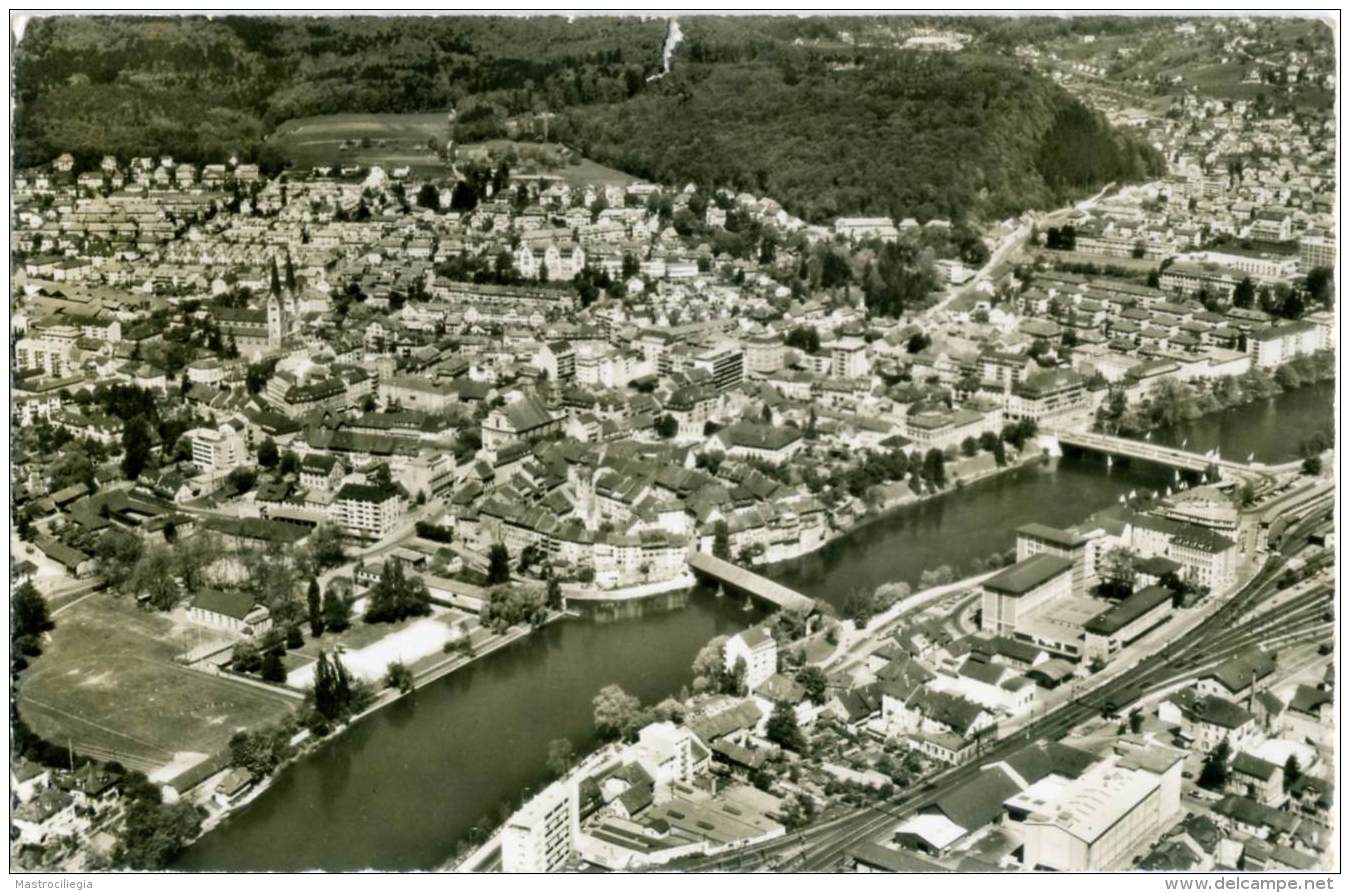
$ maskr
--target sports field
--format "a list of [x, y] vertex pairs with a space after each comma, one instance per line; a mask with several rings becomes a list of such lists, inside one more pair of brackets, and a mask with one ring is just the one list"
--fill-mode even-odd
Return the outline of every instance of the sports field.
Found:
[[178, 753], [210, 754], [223, 747], [236, 730], [277, 721], [295, 708], [297, 701], [229, 679], [210, 676], [172, 663], [172, 658], [195, 643], [198, 628], [137, 608], [131, 600], [101, 593], [77, 603], [59, 615], [41, 654], [21, 676], [19, 700], [20, 713], [33, 730], [57, 745], [69, 741], [76, 751], [146, 771], [173, 762]]
[[[452, 171], [429, 149], [428, 142], [433, 139], [441, 146], [452, 137], [447, 115], [439, 113], [377, 114], [351, 113], [293, 119], [280, 125], [269, 138], [281, 147], [300, 172], [314, 167], [353, 164], [364, 166], [379, 165], [387, 171], [408, 165], [413, 175], [421, 177], [450, 177]], [[578, 162], [535, 171], [530, 164], [517, 165], [517, 171], [557, 174], [571, 185], [628, 185], [635, 177], [582, 157]], [[502, 151], [514, 144], [512, 140], [501, 139], [458, 146], [456, 155], [461, 159], [486, 154], [490, 150]], [[514, 143], [523, 153], [540, 146], [530, 143]], [[561, 155], [564, 147], [550, 143], [546, 148]]]

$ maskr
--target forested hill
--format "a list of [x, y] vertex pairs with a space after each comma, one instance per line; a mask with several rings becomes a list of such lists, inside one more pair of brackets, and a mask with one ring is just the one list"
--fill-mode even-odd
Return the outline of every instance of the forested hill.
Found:
[[[981, 219], [1054, 203], [1112, 180], [1134, 180], [1161, 168], [1155, 153], [1112, 130], [1057, 86], [999, 55], [918, 53], [843, 43], [840, 28], [859, 28], [864, 20], [740, 17], [682, 17], [687, 36], [675, 53], [673, 72], [657, 79], [667, 24], [662, 19], [587, 17], [226, 18], [58, 17], [32, 19], [15, 51], [15, 163], [22, 168], [70, 151], [82, 170], [106, 153], [128, 156], [166, 153], [190, 162], [221, 161], [233, 154], [276, 168], [286, 161], [264, 136], [287, 118], [347, 112], [459, 111], [459, 139], [499, 136], [539, 112], [562, 113], [552, 132], [595, 158], [649, 179], [748, 190], [778, 199], [790, 210], [814, 222], [852, 213]], [[896, 19], [868, 19], [866, 26], [884, 37]]]
[[1161, 171], [1161, 158], [1151, 149], [1116, 132], [1059, 87], [1002, 59], [943, 54], [876, 53], [857, 67], [800, 66], [793, 63], [678, 63], [672, 75], [625, 103], [572, 109], [557, 132], [592, 158], [657, 181], [726, 185], [774, 197], [790, 210], [813, 222], [853, 213], [919, 218], [1005, 215], [1033, 207], [1046, 208], [1111, 181], [1133, 180]]
[[495, 114], [515, 115], [587, 102], [618, 101], [635, 94], [658, 68], [667, 25], [662, 19], [542, 16], [528, 17], [199, 17], [62, 16], [31, 19], [14, 53], [16, 94], [15, 145], [17, 166], [45, 162], [61, 152], [72, 152], [83, 167], [106, 151], [121, 155], [167, 153], [188, 161], [219, 161], [236, 152], [257, 158], [265, 135], [286, 119], [331, 113], [443, 111], [478, 101]]

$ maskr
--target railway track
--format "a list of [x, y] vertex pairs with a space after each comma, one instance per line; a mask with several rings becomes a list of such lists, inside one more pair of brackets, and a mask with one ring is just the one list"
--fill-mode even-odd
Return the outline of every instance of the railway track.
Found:
[[[982, 766], [1002, 759], [1034, 740], [1062, 737], [1081, 723], [1099, 717], [1106, 706], [1128, 706], [1144, 694], [1196, 676], [1258, 642], [1278, 641], [1287, 644], [1320, 640], [1335, 631], [1324, 615], [1332, 593], [1331, 587], [1317, 587], [1286, 602], [1278, 613], [1263, 613], [1238, 623], [1239, 619], [1281, 590], [1277, 583], [1286, 563], [1284, 554], [1273, 557], [1243, 588], [1200, 624], [1171, 643], [1161, 653], [1149, 656], [1098, 688], [1043, 715], [1012, 736], [993, 745], [976, 760], [941, 773], [923, 787], [884, 806], [863, 807], [846, 816], [830, 820], [830, 824], [805, 829], [793, 840], [780, 840], [707, 860], [692, 860], [682, 869], [706, 871], [729, 870], [733, 864], [745, 865], [745, 860], [760, 857], [762, 865], [797, 848], [798, 852], [785, 867], [807, 871], [829, 870], [856, 844], [874, 838], [922, 805], [956, 789], [978, 773]], [[1269, 633], [1278, 627], [1280, 631], [1273, 641]], [[1329, 561], [1329, 556], [1319, 556], [1312, 561]]]

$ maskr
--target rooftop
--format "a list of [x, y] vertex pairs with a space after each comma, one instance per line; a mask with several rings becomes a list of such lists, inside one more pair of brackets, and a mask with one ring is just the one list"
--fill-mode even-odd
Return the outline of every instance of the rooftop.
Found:
[[1008, 595], [1021, 596], [1059, 576], [1072, 568], [1073, 563], [1070, 559], [1043, 553], [1028, 558], [1006, 569], [985, 581], [983, 585], [986, 589]]

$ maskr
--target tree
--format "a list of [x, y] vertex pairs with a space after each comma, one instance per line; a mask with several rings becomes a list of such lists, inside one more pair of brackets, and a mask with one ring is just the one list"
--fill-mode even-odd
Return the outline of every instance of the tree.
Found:
[[1256, 300], [1256, 287], [1249, 276], [1244, 278], [1233, 288], [1232, 297], [1232, 303], [1235, 308], [1250, 309]]
[[231, 667], [237, 672], [246, 673], [257, 672], [262, 666], [262, 656], [256, 644], [250, 640], [244, 640], [235, 644], [231, 653]]
[[395, 689], [404, 694], [412, 692], [416, 683], [412, 672], [402, 661], [396, 660], [388, 664], [384, 679], [386, 687]]
[[1292, 790], [1303, 775], [1302, 769], [1296, 755], [1291, 753], [1288, 757], [1284, 766], [1283, 781], [1283, 788], [1286, 793]]
[[936, 568], [923, 570], [920, 577], [920, 588], [925, 589], [950, 584], [955, 578], [954, 570], [948, 565], [941, 565]]
[[261, 675], [264, 681], [276, 683], [284, 683], [286, 679], [286, 672], [282, 662], [280, 653], [273, 649], [268, 651], [262, 658]]
[[1102, 581], [1098, 590], [1109, 597], [1124, 598], [1133, 593], [1137, 577], [1134, 552], [1127, 547], [1117, 546], [1107, 551], [1101, 562], [1099, 573]]
[[659, 417], [655, 423], [655, 429], [658, 435], [664, 439], [672, 439], [678, 432], [678, 422], [673, 416], [667, 413]]
[[1142, 730], [1144, 722], [1144, 716], [1142, 710], [1136, 708], [1129, 713], [1129, 725], [1131, 734], [1138, 735]]
[[125, 423], [121, 440], [124, 452], [121, 468], [124, 477], [130, 480], [137, 480], [148, 462], [150, 453], [150, 428], [144, 417], [138, 415]]
[[97, 559], [99, 572], [113, 589], [121, 589], [131, 575], [143, 552], [143, 542], [141, 538], [130, 532], [117, 527], [110, 527], [101, 532], [94, 545], [94, 554]]
[[130, 577], [129, 588], [139, 595], [145, 595], [149, 603], [155, 608], [162, 611], [170, 611], [180, 599], [180, 589], [174, 575], [175, 563], [172, 551], [166, 546], [152, 546], [142, 554]]
[[852, 620], [858, 629], [864, 628], [876, 611], [874, 594], [860, 587], [854, 589], [846, 599], [841, 612], [843, 617]]
[[774, 707], [766, 726], [766, 736], [768, 740], [786, 749], [801, 752], [805, 747], [805, 738], [799, 726], [794, 707], [780, 701]]
[[572, 742], [566, 738], [557, 738], [550, 741], [547, 748], [547, 754], [546, 766], [554, 777], [562, 777], [569, 771], [575, 761], [575, 752]]
[[213, 531], [202, 530], [189, 537], [179, 537], [172, 547], [175, 571], [182, 580], [185, 587], [190, 591], [195, 591], [208, 584], [208, 572], [224, 554], [224, 549], [220, 539]]
[[307, 539], [302, 564], [309, 563], [311, 574], [317, 574], [343, 564], [346, 560], [342, 531], [332, 522], [326, 521], [319, 524]]
[[1303, 474], [1311, 476], [1319, 476], [1322, 472], [1322, 459], [1318, 456], [1309, 456], [1304, 458], [1301, 466], [1301, 470]]
[[414, 616], [424, 616], [430, 613], [430, 594], [420, 577], [408, 578], [401, 561], [391, 558], [384, 563], [379, 580], [368, 595], [365, 619], [368, 623], [399, 621]]
[[1222, 791], [1226, 786], [1229, 775], [1229, 761], [1231, 754], [1231, 746], [1226, 738], [1219, 742], [1215, 749], [1208, 755], [1204, 761], [1198, 782], [1199, 786], [1214, 791]]
[[247, 769], [256, 777], [266, 777], [294, 752], [289, 743], [290, 733], [280, 726], [256, 730], [236, 732], [229, 741], [230, 764]]
[[923, 464], [923, 476], [935, 487], [940, 489], [946, 485], [945, 468], [945, 458], [941, 450], [934, 448], [925, 453]]
[[700, 693], [707, 691], [720, 693], [723, 689], [723, 679], [726, 673], [725, 646], [730, 637], [721, 635], [713, 638], [700, 649], [691, 666], [694, 677], [692, 685], [695, 692]]
[[142, 773], [134, 773], [124, 778], [121, 786], [124, 804], [124, 819], [121, 832], [111, 854], [113, 865], [138, 871], [157, 871], [169, 866], [192, 840], [200, 834], [201, 816], [193, 805], [185, 801], [168, 804], [162, 802], [159, 786], [149, 782]]
[[92, 491], [96, 486], [93, 464], [86, 450], [72, 443], [48, 469], [51, 490], [59, 490], [77, 484], [83, 483]]
[[495, 585], [510, 582], [510, 557], [507, 548], [504, 544], [497, 543], [490, 547], [488, 555], [488, 564], [487, 581], [489, 585]]
[[45, 600], [35, 585], [29, 579], [14, 591], [11, 602], [12, 624], [12, 634], [14, 639], [39, 636], [52, 627]]
[[275, 443], [270, 437], [266, 437], [260, 444], [258, 452], [258, 463], [260, 467], [271, 469], [278, 465], [280, 457], [278, 449]]
[[256, 480], [256, 475], [251, 469], [241, 466], [230, 471], [225, 478], [226, 482], [236, 493], [241, 494], [248, 492], [253, 486]]
[[730, 546], [728, 526], [724, 520], [719, 519], [714, 526], [714, 535], [712, 549], [712, 556], [724, 560], [730, 560]]
[[546, 593], [545, 604], [551, 610], [561, 610], [564, 606], [564, 601], [559, 580], [553, 576], [549, 576], [546, 586]]
[[1309, 271], [1305, 280], [1305, 289], [1310, 303], [1323, 307], [1329, 308], [1332, 300], [1332, 289], [1334, 282], [1334, 275], [1331, 267], [1318, 267]]
[[321, 637], [324, 631], [324, 621], [320, 588], [317, 578], [312, 577], [307, 590], [307, 615], [312, 638]]
[[817, 666], [806, 666], [797, 675], [795, 680], [805, 688], [806, 695], [813, 704], [820, 705], [824, 703], [828, 682], [825, 672]]
[[336, 587], [330, 586], [324, 594], [322, 608], [322, 616], [324, 627], [333, 632], [341, 632], [349, 628], [351, 608]]
[[440, 190], [433, 184], [427, 183], [422, 185], [417, 194], [416, 201], [419, 206], [437, 212], [440, 210]]
[[638, 698], [628, 694], [617, 683], [603, 687], [593, 700], [593, 720], [597, 733], [604, 739], [629, 739], [636, 733], [641, 715], [641, 704]]
[[314, 682], [307, 696], [315, 712], [327, 722], [333, 722], [347, 717], [369, 700], [369, 690], [361, 684], [353, 685], [345, 667], [336, 653], [330, 656], [322, 649], [315, 665]]
[[501, 634], [511, 626], [522, 623], [537, 627], [547, 619], [544, 594], [534, 587], [521, 587], [509, 585], [500, 585], [490, 589], [480, 612], [480, 620], [483, 626]]

